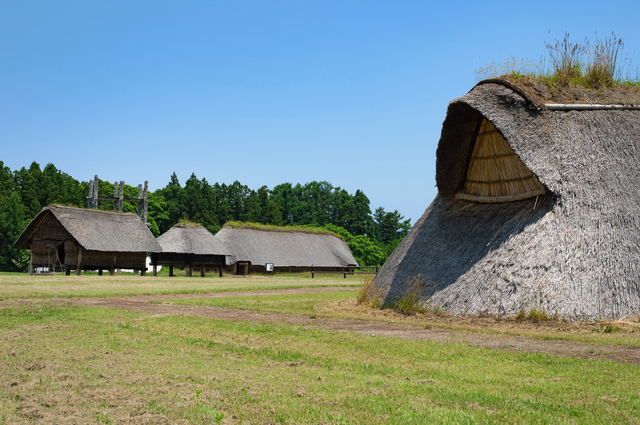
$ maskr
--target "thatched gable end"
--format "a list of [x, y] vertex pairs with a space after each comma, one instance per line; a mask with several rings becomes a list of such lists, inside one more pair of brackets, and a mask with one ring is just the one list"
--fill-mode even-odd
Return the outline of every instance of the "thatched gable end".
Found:
[[230, 249], [221, 241], [202, 226], [186, 225], [176, 224], [168, 231], [157, 238], [158, 242], [162, 248], [162, 253], [172, 253], [202, 255], [224, 255], [228, 256], [232, 255]]
[[319, 234], [300, 232], [274, 231], [262, 230], [229, 226], [226, 226], [215, 235], [230, 248], [233, 254], [229, 264], [240, 261], [258, 265], [272, 263], [277, 267], [309, 267], [313, 265], [321, 267], [333, 267], [356, 266], [358, 265], [345, 241], [338, 237], [331, 234]]
[[187, 276], [191, 276], [192, 267], [201, 267], [201, 276], [205, 276], [205, 269], [216, 266], [221, 267], [226, 265], [226, 258], [232, 255], [231, 251], [225, 244], [203, 227], [194, 223], [175, 225], [168, 231], [159, 237], [158, 241], [162, 248], [162, 253], [152, 254], [152, 263], [154, 267], [154, 275], [156, 275], [156, 269], [158, 265], [170, 267], [170, 276], [173, 275], [173, 266], [185, 266]]
[[[640, 315], [640, 231], [640, 110], [538, 110], [529, 99], [506, 85], [492, 82], [478, 85], [466, 95], [450, 103], [436, 154], [436, 177], [439, 193], [409, 234], [387, 260], [373, 282], [390, 303], [408, 290], [408, 282], [419, 281], [423, 304], [440, 307], [452, 313], [485, 314], [508, 316], [533, 309], [568, 318], [615, 318]], [[545, 189], [544, 193], [528, 199], [499, 203], [481, 203], [455, 197], [466, 187], [474, 145], [483, 120], [493, 124], [515, 155]]]
[[160, 252], [161, 248], [148, 228], [137, 215], [130, 213], [115, 213], [97, 210], [54, 205], [49, 205], [43, 209], [30, 223], [14, 244], [15, 249], [29, 249], [36, 232], [51, 214], [61, 225], [64, 230], [85, 250], [112, 252]]
[[67, 270], [75, 269], [78, 274], [83, 270], [108, 269], [113, 273], [116, 268], [146, 270], [146, 258], [148, 253], [160, 252], [161, 248], [148, 228], [136, 214], [125, 214], [53, 205], [49, 205], [43, 209], [30, 223], [13, 245], [17, 249], [31, 249], [31, 274], [36, 267], [60, 267]]

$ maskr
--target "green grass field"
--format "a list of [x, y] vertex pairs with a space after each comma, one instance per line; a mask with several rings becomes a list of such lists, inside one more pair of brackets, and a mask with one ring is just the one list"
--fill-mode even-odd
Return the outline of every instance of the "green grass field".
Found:
[[98, 297], [115, 297], [139, 295], [186, 294], [197, 294], [217, 292], [264, 290], [337, 286], [350, 286], [359, 287], [362, 283], [360, 279], [351, 276], [347, 279], [339, 278], [335, 275], [327, 275], [312, 279], [306, 276], [293, 278], [277, 276], [263, 277], [225, 276], [221, 278], [208, 276], [204, 278], [198, 277], [188, 278], [182, 275], [171, 277], [131, 276], [99, 276], [95, 274], [78, 277], [59, 274], [55, 276], [34, 276], [0, 273], [0, 300], [23, 298], [75, 298]]
[[[35, 298], [113, 297], [136, 294], [177, 294], [293, 287], [344, 285], [344, 279], [313, 280], [292, 278], [258, 279], [205, 278], [153, 280], [138, 277], [120, 278], [111, 283], [108, 276], [75, 278], [0, 276], [0, 289], [5, 300], [0, 308], [0, 423], [210, 423], [357, 424], [386, 423], [640, 423], [640, 366], [593, 359], [580, 359], [524, 352], [516, 353], [473, 347], [465, 344], [378, 337], [342, 331], [317, 330], [301, 325], [222, 320], [196, 316], [158, 315], [145, 312], [84, 306]], [[354, 307], [355, 290], [318, 293], [151, 301], [184, 305], [200, 305], [317, 317], [349, 316], [361, 320], [402, 320], [401, 316]], [[406, 326], [438, 326], [437, 317], [416, 315], [407, 319]], [[637, 333], [620, 331], [616, 337], [637, 338]], [[612, 335], [590, 332], [592, 338], [607, 338]], [[471, 332], [490, 332], [479, 324]], [[444, 320], [441, 326], [453, 326]]]

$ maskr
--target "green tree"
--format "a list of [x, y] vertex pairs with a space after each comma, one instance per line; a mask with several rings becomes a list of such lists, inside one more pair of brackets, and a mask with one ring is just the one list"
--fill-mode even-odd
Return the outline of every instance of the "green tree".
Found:
[[40, 171], [37, 163], [33, 162], [29, 170], [23, 167], [19, 170], [14, 172], [15, 187], [21, 199], [21, 202], [24, 207], [25, 219], [29, 219], [35, 217], [42, 207], [39, 201], [39, 196], [38, 191]]
[[377, 229], [377, 238], [379, 242], [385, 244], [397, 239], [403, 239], [410, 230], [411, 226], [410, 219], [404, 220], [404, 217], [396, 210], [393, 212], [385, 212], [384, 208], [380, 207], [375, 210], [374, 218]]
[[25, 214], [23, 205], [17, 192], [12, 192], [9, 197], [0, 199], [0, 271], [24, 271], [28, 268], [29, 260], [29, 251], [25, 250], [16, 250], [12, 248], [12, 244], [16, 241], [25, 228], [27, 223], [24, 218]]
[[374, 236], [374, 222], [371, 215], [370, 202], [367, 196], [362, 191], [358, 189], [353, 197], [354, 211], [354, 219], [350, 229], [349, 230], [355, 235], [368, 235], [370, 238]]
[[244, 216], [244, 220], [249, 222], [262, 223], [262, 209], [260, 204], [260, 200], [257, 192], [251, 189], [245, 201], [245, 207], [246, 211]]
[[270, 192], [267, 186], [263, 186], [258, 189], [257, 193], [262, 213], [262, 223], [265, 224], [277, 225], [281, 225], [283, 220], [282, 217], [282, 213], [278, 205], [270, 196]]
[[380, 266], [383, 262], [383, 255], [381, 249], [367, 237], [362, 235], [353, 235], [344, 228], [330, 224], [326, 224], [324, 228], [342, 236], [349, 247], [354, 257], [360, 266]]

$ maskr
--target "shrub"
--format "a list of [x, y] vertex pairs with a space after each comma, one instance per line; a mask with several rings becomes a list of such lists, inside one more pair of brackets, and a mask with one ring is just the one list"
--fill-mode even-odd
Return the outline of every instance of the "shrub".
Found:
[[[538, 323], [552, 320], [552, 317], [548, 315], [545, 311], [536, 309], [532, 309], [527, 312], [527, 311], [523, 309], [518, 312], [516, 316], [516, 320], [529, 320]], [[553, 317], [557, 318], [557, 314]]]

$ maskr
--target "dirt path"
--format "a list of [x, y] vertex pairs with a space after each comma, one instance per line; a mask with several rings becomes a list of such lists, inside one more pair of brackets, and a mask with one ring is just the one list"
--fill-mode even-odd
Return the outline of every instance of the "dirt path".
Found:
[[[166, 315], [192, 315], [220, 319], [259, 322], [276, 322], [303, 326], [309, 329], [316, 329], [336, 331], [351, 331], [366, 335], [421, 340], [430, 340], [445, 343], [462, 343], [477, 347], [516, 352], [527, 352], [584, 358], [591, 358], [632, 363], [640, 365], [640, 349], [616, 345], [594, 344], [563, 340], [545, 340], [536, 338], [438, 328], [424, 329], [424, 322], [421, 327], [376, 321], [333, 318], [313, 318], [298, 315], [274, 313], [261, 313], [245, 310], [203, 306], [188, 306], [165, 304], [152, 304], [148, 301], [195, 298], [219, 298], [245, 296], [311, 293], [345, 290], [353, 290], [353, 288], [326, 287], [320, 288], [198, 294], [174, 295], [150, 295], [115, 298], [56, 299], [48, 301], [87, 306], [94, 306], [142, 311], [161, 316]], [[0, 304], [9, 304], [14, 302], [1, 302]]]

